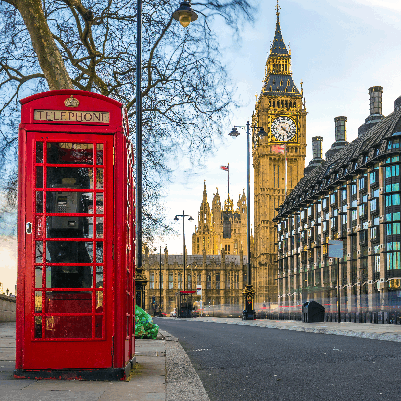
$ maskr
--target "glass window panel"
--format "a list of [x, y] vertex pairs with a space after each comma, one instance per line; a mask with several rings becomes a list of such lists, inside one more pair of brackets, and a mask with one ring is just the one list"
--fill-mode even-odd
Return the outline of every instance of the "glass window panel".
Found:
[[96, 296], [95, 313], [102, 313], [103, 311], [103, 291], [96, 291], [95, 296]]
[[46, 291], [46, 313], [92, 313], [92, 292], [88, 291]]
[[46, 241], [46, 263], [92, 263], [93, 259], [93, 243], [84, 241]]
[[42, 313], [42, 291], [35, 291], [35, 301], [34, 303], [35, 313]]
[[376, 239], [376, 227], [372, 227], [370, 230], [370, 233], [371, 239]]
[[47, 238], [93, 238], [93, 217], [79, 216], [50, 216], [46, 218], [46, 230]]
[[375, 172], [371, 172], [370, 175], [370, 182], [371, 184], [375, 183], [376, 179], [376, 174]]
[[48, 188], [58, 188], [81, 189], [93, 189], [93, 169], [84, 167], [47, 167], [47, 182], [46, 184]]
[[43, 242], [41, 241], [36, 241], [35, 250], [35, 262], [37, 263], [41, 263], [43, 260]]
[[36, 194], [36, 213], [43, 213], [43, 192], [41, 191], [37, 191]]
[[104, 212], [104, 194], [102, 193], [97, 193], [96, 196], [96, 213], [99, 214], [103, 214]]
[[392, 197], [392, 201], [393, 205], [400, 205], [400, 195], [399, 193], [397, 194], [393, 194]]
[[103, 288], [103, 266], [96, 266], [96, 288]]
[[43, 163], [43, 142], [36, 142], [36, 163]]
[[103, 144], [97, 144], [97, 149], [96, 158], [97, 162], [95, 162], [99, 165], [103, 165], [104, 164], [103, 159]]
[[35, 338], [42, 338], [42, 316], [35, 316], [34, 319], [34, 327], [35, 325], [34, 334]]
[[392, 269], [392, 263], [393, 259], [392, 257], [392, 253], [389, 253], [385, 256], [387, 256], [387, 269], [390, 269], [388, 270]]
[[96, 316], [95, 317], [95, 338], [102, 338], [103, 336], [103, 317], [102, 315], [98, 315]]
[[57, 143], [47, 142], [47, 163], [56, 164], [93, 164], [93, 144], [83, 143]]
[[93, 193], [87, 192], [88, 193], [78, 192], [53, 192], [48, 191], [46, 194], [46, 213], [82, 213], [93, 214]]
[[93, 288], [93, 266], [67, 266], [47, 266], [46, 271], [46, 288]]
[[45, 337], [48, 338], [92, 338], [92, 316], [46, 316]]
[[96, 171], [96, 188], [99, 189], [103, 189], [103, 177], [104, 179], [103, 169], [101, 168], [97, 168]]
[[96, 244], [96, 263], [103, 263], [103, 242], [97, 241]]
[[169, 271], [168, 276], [168, 289], [173, 289], [173, 273], [170, 273]]
[[36, 266], [35, 269], [35, 288], [42, 288], [42, 275], [43, 267], [41, 266]]
[[102, 217], [97, 217], [96, 220], [96, 238], [103, 238], [104, 224], [104, 218]]
[[41, 166], [37, 166], [36, 169], [36, 188], [43, 188], [43, 167]]

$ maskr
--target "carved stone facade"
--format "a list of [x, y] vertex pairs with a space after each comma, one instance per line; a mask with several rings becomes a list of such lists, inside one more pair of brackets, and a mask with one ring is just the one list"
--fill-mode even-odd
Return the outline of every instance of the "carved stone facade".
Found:
[[[242, 312], [243, 305], [242, 296], [243, 283], [246, 278], [246, 258], [242, 254], [236, 255], [226, 255], [223, 249], [220, 255], [186, 255], [186, 278], [187, 282], [186, 289], [195, 291], [198, 285], [202, 286], [202, 297], [194, 295], [196, 310], [201, 308], [200, 301], [203, 300], [203, 311], [207, 314], [223, 312], [229, 315], [239, 316]], [[145, 254], [143, 264], [148, 283], [145, 296], [145, 309], [152, 314], [152, 297], [158, 305], [160, 301], [160, 281], [161, 283], [162, 311], [168, 314], [177, 306], [177, 293], [183, 289], [183, 255], [169, 255], [166, 248], [163, 254]]]
[[207, 198], [206, 183], [204, 183], [203, 197], [198, 216], [198, 223], [192, 236], [192, 251], [193, 255], [202, 255], [205, 251], [207, 255], [220, 255], [223, 249], [226, 255], [238, 255], [242, 252], [245, 256], [247, 252], [247, 202], [245, 193], [239, 196], [235, 210], [233, 200], [228, 196], [224, 203], [223, 209], [217, 187], [212, 202], [212, 208], [210, 208]]
[[[266, 73], [262, 90], [257, 100], [252, 120], [253, 132], [254, 199], [254, 235], [255, 239], [254, 284], [256, 292], [255, 303], [277, 302], [277, 261], [276, 232], [273, 220], [276, 214], [276, 210], [304, 175], [306, 148], [306, 112], [301, 83], [301, 93], [293, 82], [291, 68], [291, 51], [287, 49], [282, 37], [279, 16], [279, 7], [277, 7], [277, 21], [275, 35], [266, 64]], [[258, 138], [257, 132], [261, 126], [268, 135]]]

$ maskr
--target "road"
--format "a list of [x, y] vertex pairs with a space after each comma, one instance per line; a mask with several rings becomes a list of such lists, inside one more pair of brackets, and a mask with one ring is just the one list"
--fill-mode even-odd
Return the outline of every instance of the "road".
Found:
[[353, 400], [373, 401], [380, 400], [401, 400], [401, 345], [394, 342], [339, 336], [244, 326], [188, 321], [155, 318], [154, 320], [160, 327], [179, 339], [203, 383], [211, 401], [266, 400], [326, 401]]

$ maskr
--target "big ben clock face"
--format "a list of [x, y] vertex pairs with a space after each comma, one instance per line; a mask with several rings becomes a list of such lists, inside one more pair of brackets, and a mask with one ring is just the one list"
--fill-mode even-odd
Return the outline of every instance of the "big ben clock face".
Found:
[[281, 116], [272, 121], [271, 127], [271, 131], [272, 135], [276, 141], [286, 142], [289, 141], [295, 137], [297, 132], [296, 125], [293, 119], [285, 116]]

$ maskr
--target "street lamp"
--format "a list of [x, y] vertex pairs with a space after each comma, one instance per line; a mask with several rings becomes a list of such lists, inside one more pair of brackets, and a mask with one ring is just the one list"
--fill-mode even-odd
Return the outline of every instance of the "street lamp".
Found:
[[[136, 193], [135, 199], [136, 203], [135, 207], [136, 211], [136, 270], [135, 274], [136, 300], [136, 304], [144, 309], [145, 305], [145, 301], [144, 290], [147, 283], [147, 280], [143, 270], [142, 261], [142, 236], [143, 232], [142, 227], [142, 180], [143, 176], [142, 169], [142, 94], [141, 90], [142, 72], [142, 0], [137, 0], [137, 33], [136, 76]], [[191, 7], [189, 1], [183, 1], [178, 9], [173, 13], [172, 17], [180, 22], [183, 27], [188, 26], [190, 22], [194, 21], [199, 17]]]
[[[254, 301], [255, 291], [252, 284], [251, 277], [251, 263], [250, 240], [250, 137], [251, 133], [249, 120], [245, 127], [241, 126], [234, 126], [232, 130], [229, 134], [230, 136], [235, 137], [239, 136], [240, 134], [237, 129], [238, 128], [246, 129], [247, 139], [247, 253], [248, 257], [247, 262], [247, 283], [243, 291], [244, 300], [245, 306], [243, 313], [243, 320], [254, 320], [256, 316], [254, 308]], [[254, 129], [259, 129], [258, 136], [262, 137], [267, 136], [267, 134], [262, 127], [251, 126]]]
[[185, 217], [189, 217], [188, 219], [189, 221], [193, 221], [194, 220], [191, 215], [186, 215], [184, 211], [183, 212], [183, 213], [179, 215], [176, 215], [174, 219], [175, 221], [179, 221], [179, 217], [182, 217], [183, 221], [183, 277], [184, 283], [183, 288], [184, 292], [186, 290], [185, 271], [186, 268], [185, 263], [185, 238], [184, 225]]
[[183, 1], [180, 5], [180, 6], [173, 14], [173, 18], [178, 21], [180, 22], [180, 23], [183, 27], [187, 27], [191, 22], [195, 21], [198, 17], [194, 10], [191, 7], [190, 1]]

